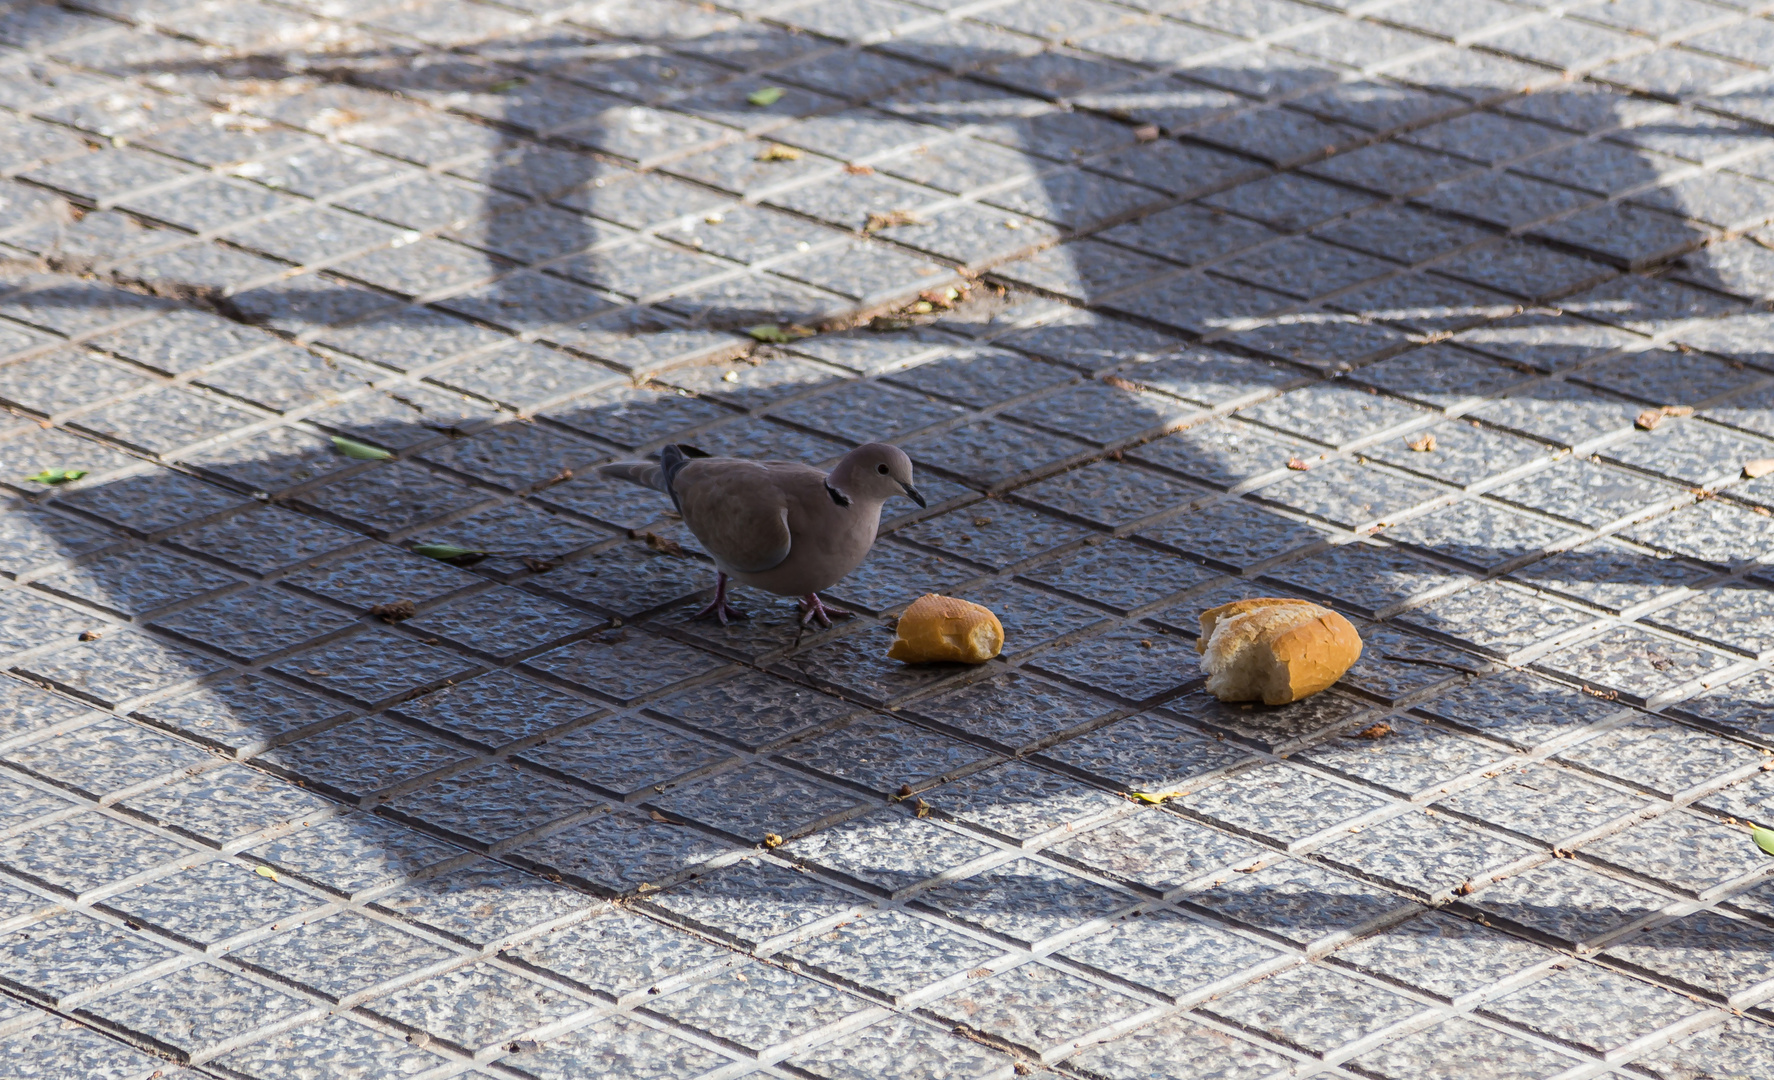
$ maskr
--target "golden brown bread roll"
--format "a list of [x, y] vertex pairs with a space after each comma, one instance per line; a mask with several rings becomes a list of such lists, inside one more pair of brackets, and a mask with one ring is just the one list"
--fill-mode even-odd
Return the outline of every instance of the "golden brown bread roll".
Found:
[[1223, 701], [1261, 701], [1272, 706], [1296, 701], [1332, 686], [1360, 657], [1363, 645], [1356, 629], [1340, 614], [1307, 601], [1287, 598], [1254, 598], [1216, 607], [1200, 615], [1202, 632], [1196, 643], [1203, 671], [1208, 675], [1207, 690]]
[[1004, 631], [998, 618], [987, 608], [958, 598], [927, 594], [913, 603], [899, 619], [897, 629], [898, 635], [887, 656], [907, 663], [936, 662], [982, 663], [997, 655], [1004, 644]]

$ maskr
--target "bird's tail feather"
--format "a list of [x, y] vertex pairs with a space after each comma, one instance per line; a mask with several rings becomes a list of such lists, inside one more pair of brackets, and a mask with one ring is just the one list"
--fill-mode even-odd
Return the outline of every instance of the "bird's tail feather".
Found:
[[688, 444], [669, 444], [661, 450], [659, 462], [631, 461], [610, 463], [598, 467], [599, 474], [623, 479], [671, 495], [675, 504], [677, 500], [672, 488], [672, 482], [679, 471], [692, 459], [710, 457], [708, 453]]
[[597, 472], [601, 475], [622, 479], [665, 493], [669, 491], [666, 474], [660, 463], [645, 461], [623, 461], [597, 466]]

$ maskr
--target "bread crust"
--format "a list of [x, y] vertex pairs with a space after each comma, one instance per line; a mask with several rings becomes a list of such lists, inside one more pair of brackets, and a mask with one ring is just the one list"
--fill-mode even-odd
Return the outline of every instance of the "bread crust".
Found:
[[1334, 684], [1360, 657], [1363, 646], [1358, 632], [1342, 615], [1310, 602], [1291, 598], [1254, 598], [1216, 607], [1202, 614], [1197, 650], [1203, 654], [1202, 667], [1208, 675], [1208, 690], [1224, 701], [1260, 701], [1272, 705], [1287, 704], [1319, 692]]
[[996, 615], [985, 607], [962, 599], [927, 593], [913, 603], [899, 619], [896, 639], [887, 654], [889, 658], [908, 663], [943, 662], [982, 663], [998, 655], [1004, 643], [1004, 630]]

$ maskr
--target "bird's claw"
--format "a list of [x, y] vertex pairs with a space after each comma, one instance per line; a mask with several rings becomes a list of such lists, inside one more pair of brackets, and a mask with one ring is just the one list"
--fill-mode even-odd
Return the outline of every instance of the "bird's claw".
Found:
[[817, 619], [821, 626], [828, 627], [833, 626], [833, 619], [844, 619], [853, 617], [853, 613], [845, 611], [827, 608], [817, 594], [809, 594], [798, 601], [803, 613], [800, 621], [802, 626], [806, 626], [811, 620]]
[[717, 573], [717, 582], [715, 595], [711, 603], [690, 617], [691, 622], [713, 616], [723, 627], [728, 625], [730, 619], [749, 619], [749, 613], [736, 609], [727, 602], [727, 577], [725, 572]]
[[691, 622], [713, 617], [722, 626], [727, 626], [730, 620], [742, 620], [751, 618], [750, 613], [733, 607], [722, 597], [710, 603], [690, 617]]

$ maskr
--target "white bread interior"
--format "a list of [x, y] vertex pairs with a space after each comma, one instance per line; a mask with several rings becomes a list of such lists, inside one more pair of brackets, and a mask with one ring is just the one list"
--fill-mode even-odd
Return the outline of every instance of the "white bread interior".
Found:
[[1196, 640], [1208, 691], [1224, 702], [1261, 701], [1272, 706], [1296, 701], [1331, 686], [1359, 658], [1362, 646], [1358, 633], [1340, 614], [1307, 601], [1279, 598], [1259, 598], [1216, 607], [1201, 616], [1202, 636]]

